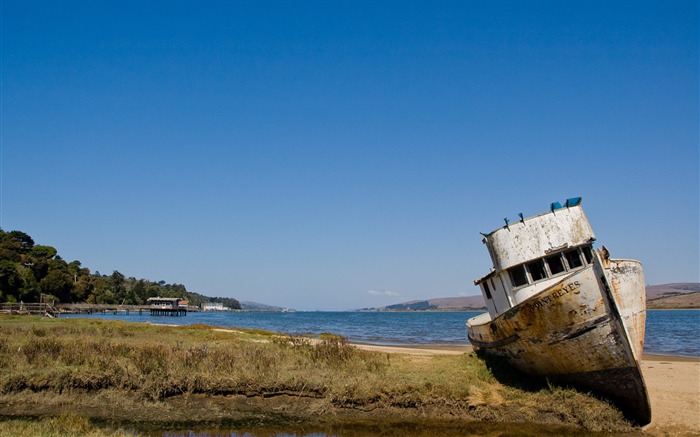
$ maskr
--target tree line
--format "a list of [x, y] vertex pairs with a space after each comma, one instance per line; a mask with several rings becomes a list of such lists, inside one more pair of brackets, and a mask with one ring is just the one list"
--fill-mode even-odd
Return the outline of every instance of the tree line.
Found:
[[229, 308], [238, 309], [242, 308], [238, 300], [232, 298], [210, 297], [187, 291], [184, 284], [169, 284], [164, 281], [157, 282], [126, 276], [116, 270], [110, 275], [101, 275], [98, 271], [91, 273], [89, 269], [82, 266], [80, 261], [67, 262], [60, 257], [57, 250], [51, 246], [35, 244], [31, 236], [21, 231], [6, 232], [0, 229], [0, 302], [40, 302], [73, 303], [118, 304], [144, 305], [149, 297], [175, 297], [188, 299], [191, 306], [209, 302], [224, 302]]

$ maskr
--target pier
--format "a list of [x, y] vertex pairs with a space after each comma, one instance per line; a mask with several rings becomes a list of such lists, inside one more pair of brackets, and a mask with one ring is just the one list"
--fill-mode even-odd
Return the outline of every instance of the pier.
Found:
[[164, 302], [161, 301], [151, 302], [147, 305], [90, 304], [86, 303], [76, 304], [68, 303], [51, 305], [46, 303], [0, 303], [0, 314], [25, 315], [39, 315], [47, 317], [58, 317], [62, 314], [93, 314], [136, 315], [167, 316], [186, 316], [188, 312], [196, 312], [200, 310], [196, 307], [179, 305], [179, 298], [174, 305], [172, 300], [177, 298], [151, 298], [154, 299], [168, 299]]
[[150, 309], [150, 305], [127, 305], [105, 304], [58, 304], [57, 308], [60, 313], [69, 314], [102, 314], [113, 313], [114, 315], [121, 314], [127, 314], [125, 315], [135, 314], [142, 315], [144, 312], [149, 313]]
[[6, 303], [0, 304], [0, 313], [18, 314], [27, 315], [41, 315], [47, 317], [56, 317], [59, 311], [51, 305], [46, 303], [25, 303], [21, 302], [19, 303]]
[[187, 316], [187, 308], [181, 307], [176, 308], [158, 307], [150, 307], [150, 315], [155, 316]]

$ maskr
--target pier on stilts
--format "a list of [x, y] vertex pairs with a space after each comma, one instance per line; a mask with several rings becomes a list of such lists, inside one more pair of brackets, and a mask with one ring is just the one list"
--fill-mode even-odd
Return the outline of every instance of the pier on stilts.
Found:
[[21, 302], [19, 303], [6, 303], [0, 304], [0, 313], [4, 313], [22, 315], [40, 315], [46, 317], [56, 317], [59, 311], [53, 306], [47, 303], [25, 303]]
[[187, 316], [187, 308], [181, 307], [176, 308], [158, 307], [150, 307], [150, 315], [155, 316]]
[[179, 303], [183, 300], [179, 298], [149, 298], [146, 305], [93, 304], [83, 303], [78, 304], [66, 303], [53, 305], [45, 303], [0, 303], [0, 314], [27, 315], [41, 315], [47, 317], [57, 317], [61, 314], [99, 314], [132, 315], [171, 316], [186, 316], [188, 312], [197, 312], [199, 308]]

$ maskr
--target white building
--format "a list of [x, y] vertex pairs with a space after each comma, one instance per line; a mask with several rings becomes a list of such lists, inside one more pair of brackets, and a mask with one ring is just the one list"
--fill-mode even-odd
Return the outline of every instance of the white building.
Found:
[[228, 307], [224, 307], [223, 303], [205, 303], [201, 304], [201, 310], [204, 311], [226, 311], [230, 309]]

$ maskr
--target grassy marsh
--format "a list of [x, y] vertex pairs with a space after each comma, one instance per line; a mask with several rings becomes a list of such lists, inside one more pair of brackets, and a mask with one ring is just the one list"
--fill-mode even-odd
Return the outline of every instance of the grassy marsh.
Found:
[[12, 419], [0, 421], [0, 435], [18, 437], [53, 437], [72, 436], [95, 437], [119, 437], [133, 435], [123, 430], [112, 427], [101, 427], [91, 423], [89, 419], [73, 414], [63, 414], [58, 416], [45, 418], [38, 420], [16, 419]]
[[454, 355], [403, 355], [361, 350], [330, 334], [314, 339], [243, 329], [224, 329], [202, 325], [172, 327], [96, 319], [46, 319], [24, 316], [0, 316], [0, 403], [4, 420], [15, 416], [58, 417], [67, 415], [119, 422], [154, 422], [173, 423], [198, 421], [277, 424], [306, 422], [329, 423], [347, 420], [416, 420], [522, 422], [572, 426], [582, 430], [625, 432], [632, 429], [619, 412], [607, 403], [576, 391], [552, 386], [526, 390], [500, 384], [483, 362], [473, 354]]

